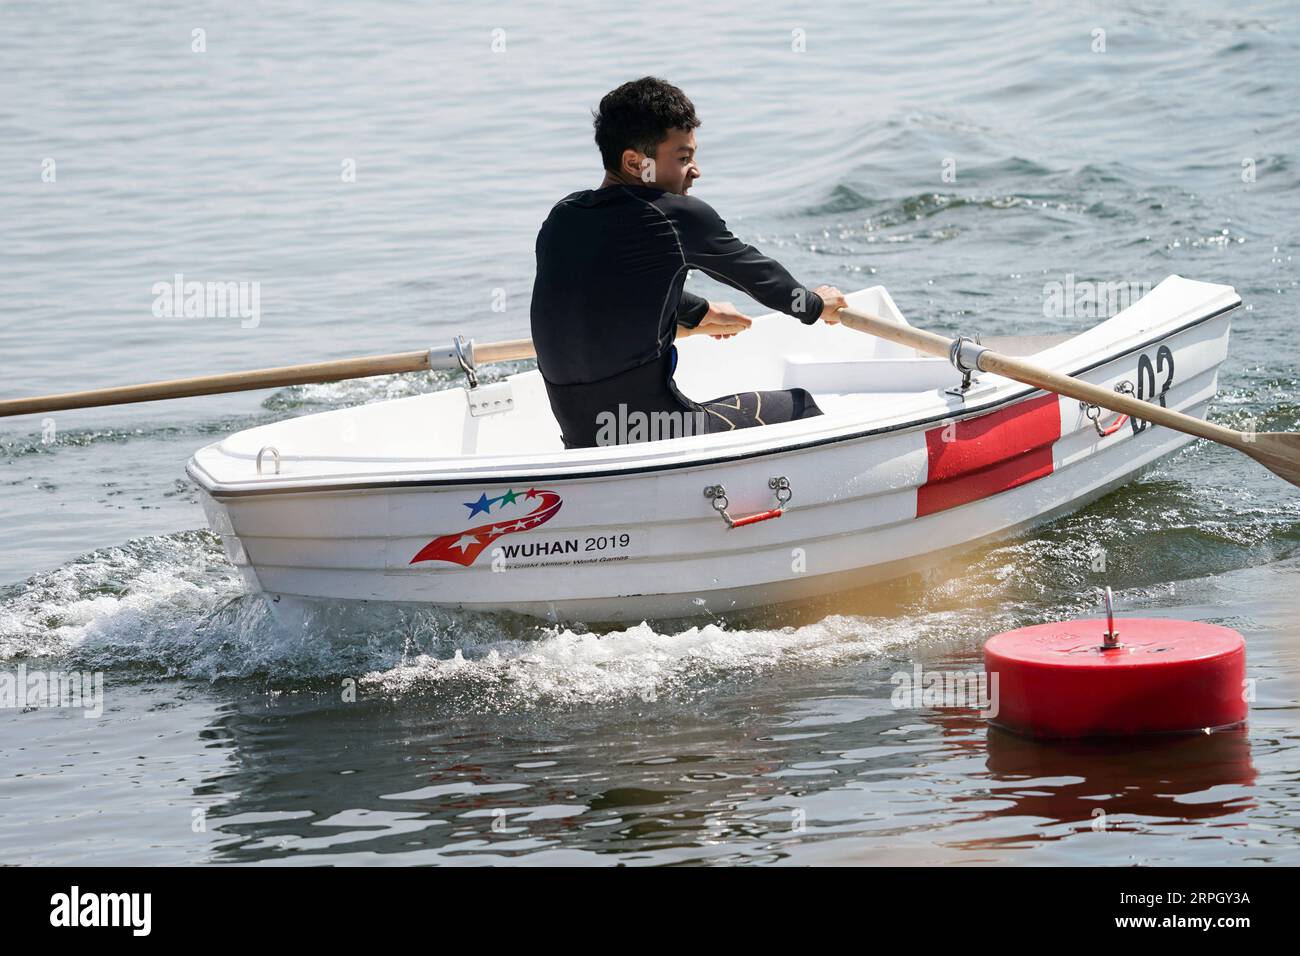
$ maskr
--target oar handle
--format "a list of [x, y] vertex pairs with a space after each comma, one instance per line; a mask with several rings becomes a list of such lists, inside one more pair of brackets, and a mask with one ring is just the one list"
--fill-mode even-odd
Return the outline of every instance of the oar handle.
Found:
[[[380, 375], [460, 367], [453, 347], [406, 352], [263, 369], [43, 396], [0, 401], [0, 417], [161, 400], [316, 383], [325, 383]], [[520, 360], [536, 356], [530, 339], [518, 339], [473, 346], [471, 353], [474, 365]]]
[[476, 364], [489, 364], [530, 359], [537, 357], [535, 349], [531, 339], [516, 339], [478, 345], [474, 346], [473, 354]]
[[[959, 354], [978, 369], [1157, 424], [1239, 448], [1250, 440], [1244, 434], [1173, 410], [1061, 374], [1020, 358], [1005, 355], [979, 345], [963, 342]], [[957, 341], [941, 335], [844, 307], [838, 313], [839, 320], [846, 326], [943, 358], [951, 357]]]

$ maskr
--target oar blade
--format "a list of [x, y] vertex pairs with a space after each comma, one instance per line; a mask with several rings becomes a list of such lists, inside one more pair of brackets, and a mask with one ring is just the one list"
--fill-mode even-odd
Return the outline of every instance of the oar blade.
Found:
[[1262, 432], [1236, 446], [1241, 450], [1263, 465], [1275, 474], [1294, 485], [1300, 487], [1300, 433], [1280, 432]]

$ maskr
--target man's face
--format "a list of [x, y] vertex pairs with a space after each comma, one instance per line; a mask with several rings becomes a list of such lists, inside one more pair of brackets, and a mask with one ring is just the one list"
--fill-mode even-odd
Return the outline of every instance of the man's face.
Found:
[[659, 145], [655, 156], [654, 175], [653, 180], [646, 183], [671, 193], [685, 195], [693, 183], [702, 174], [695, 160], [696, 144], [694, 131], [675, 128], [669, 130], [667, 139]]

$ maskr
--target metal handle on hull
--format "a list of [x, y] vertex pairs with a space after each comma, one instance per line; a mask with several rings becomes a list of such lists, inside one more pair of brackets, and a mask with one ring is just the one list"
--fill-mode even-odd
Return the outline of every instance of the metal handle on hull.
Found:
[[792, 490], [788, 479], [784, 476], [769, 478], [768, 485], [774, 492], [778, 504], [776, 508], [737, 518], [733, 518], [728, 512], [729, 503], [724, 486], [720, 484], [708, 486], [704, 489], [704, 495], [711, 500], [713, 507], [725, 521], [729, 529], [743, 526], [779, 517], [784, 513], [786, 506], [792, 497]]
[[1084, 407], [1085, 415], [1092, 423], [1099, 437], [1107, 437], [1117, 431], [1129, 420], [1129, 416], [1121, 413], [1111, 424], [1103, 428], [1100, 423], [1100, 411], [1098, 406], [1085, 403], [1079, 403]]
[[[1080, 405], [1086, 416], [1092, 423], [1099, 437], [1107, 437], [1114, 433], [1129, 421], [1130, 415], [1118, 413], [1117, 418], [1109, 425], [1103, 428], [1100, 423], [1100, 407], [1095, 404], [1081, 401]], [[1114, 386], [1115, 392], [1124, 395], [1134, 396], [1134, 387], [1131, 381], [1123, 380]]]
[[275, 466], [275, 474], [280, 474], [280, 468], [281, 462], [280, 453], [276, 447], [267, 445], [260, 449], [256, 457], [256, 470], [259, 477], [262, 473], [262, 464], [264, 455], [269, 451], [273, 457]]

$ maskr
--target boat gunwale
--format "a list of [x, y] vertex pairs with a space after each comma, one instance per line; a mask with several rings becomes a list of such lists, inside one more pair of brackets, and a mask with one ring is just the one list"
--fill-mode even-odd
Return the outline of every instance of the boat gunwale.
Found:
[[[922, 418], [916, 418], [857, 431], [703, 458], [591, 470], [515, 475], [476, 474], [462, 477], [383, 479], [347, 481], [309, 485], [285, 485], [277, 487], [220, 488], [221, 483], [192, 456], [186, 467], [186, 475], [215, 500], [289, 494], [302, 495], [509, 483], [532, 484], [561, 481], [576, 481], [674, 471], [751, 460], [881, 435], [922, 429], [939, 423], [977, 417], [997, 408], [1040, 394], [1052, 394], [1046, 390], [1026, 385], [981, 403]], [[1242, 300], [1234, 291], [1235, 300], [1185, 323], [1103, 357], [1065, 374], [1071, 377], [1079, 376], [1235, 310], [1241, 306]], [[1082, 336], [1093, 329], [1087, 329], [1076, 334]]]

